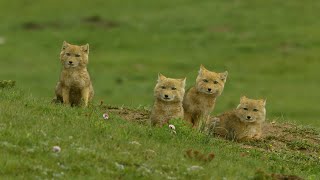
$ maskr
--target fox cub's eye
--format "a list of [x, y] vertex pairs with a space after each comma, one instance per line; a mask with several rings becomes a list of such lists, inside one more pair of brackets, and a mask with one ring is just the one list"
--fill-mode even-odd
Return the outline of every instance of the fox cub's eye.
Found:
[[161, 86], [162, 89], [166, 89], [166, 87], [165, 86]]
[[174, 87], [170, 88], [173, 90], [176, 90], [176, 88]]
[[254, 112], [257, 112], [259, 110], [257, 109], [253, 109]]
[[218, 84], [219, 82], [215, 80], [214, 83], [214, 84]]
[[206, 79], [202, 79], [204, 80], [202, 81], [207, 83], [209, 81]]
[[80, 57], [80, 54], [76, 54], [75, 57]]
[[249, 109], [247, 108], [242, 108], [247, 111]]
[[68, 56], [72, 55], [70, 53], [66, 53], [67, 57]]

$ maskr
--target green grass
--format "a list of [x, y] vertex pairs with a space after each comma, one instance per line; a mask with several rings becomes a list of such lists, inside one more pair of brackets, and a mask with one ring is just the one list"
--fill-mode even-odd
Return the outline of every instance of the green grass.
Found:
[[[54, 88], [60, 73], [59, 55], [63, 40], [76, 44], [90, 43], [89, 68], [96, 94], [95, 104], [102, 100], [108, 104], [136, 108], [140, 106], [151, 107], [153, 100], [153, 89], [159, 72], [169, 77], [187, 77], [187, 88], [194, 84], [200, 64], [204, 64], [208, 69], [220, 72], [228, 70], [229, 74], [223, 94], [218, 100], [214, 114], [236, 107], [242, 94], [252, 98], [267, 98], [267, 117], [282, 122], [291, 122], [320, 130], [319, 94], [320, 88], [319, 82], [320, 22], [317, 15], [320, 3], [310, 0], [303, 1], [295, 0], [285, 1], [271, 0], [265, 1], [249, 0], [245, 1], [231, 0], [160, 0], [156, 1], [138, 0], [133, 1], [121, 0], [64, 1], [60, 0], [50, 1], [30, 0], [12, 1], [0, 1], [0, 41], [4, 38], [5, 42], [0, 44], [0, 80], [15, 80], [17, 89], [13, 91], [0, 91], [1, 118], [1, 150], [0, 161], [4, 166], [0, 171], [5, 177], [26, 176], [31, 177], [79, 177], [83, 175], [95, 177], [111, 176], [118, 177], [139, 176], [136, 170], [145, 166], [151, 170], [150, 176], [157, 178], [174, 177], [190, 178], [220, 177], [224, 176], [249, 178], [254, 176], [256, 169], [261, 168], [268, 172], [289, 173], [298, 174], [304, 177], [310, 177], [317, 172], [313, 160], [299, 159], [300, 155], [266, 154], [254, 151], [244, 158], [237, 155], [244, 150], [236, 144], [214, 139], [207, 140], [200, 135], [192, 133], [187, 137], [171, 137], [166, 130], [154, 129], [141, 125], [124, 121], [119, 118], [106, 122], [100, 120], [101, 112], [96, 108], [83, 109], [48, 105], [54, 95]], [[184, 159], [182, 155], [185, 150], [192, 147], [206, 152], [213, 151], [218, 155], [211, 164], [200, 165], [205, 169], [191, 175], [186, 169], [197, 162]], [[149, 148], [154, 148], [158, 155], [153, 159], [146, 161], [138, 154]], [[57, 143], [64, 149], [59, 155], [51, 153], [51, 147]], [[103, 21], [98, 23], [86, 22], [85, 18], [99, 16]], [[124, 172], [115, 167], [115, 162], [126, 164]], [[135, 140], [143, 144], [137, 148], [127, 144]], [[301, 142], [290, 144], [294, 147], [306, 146]], [[121, 152], [130, 152], [130, 157], [125, 158]], [[85, 113], [93, 113], [92, 117], [84, 117]]]
[[[254, 98], [267, 98], [268, 117], [272, 118], [277, 117], [303, 124], [308, 124], [319, 127], [318, 94], [320, 87], [318, 81], [320, 61], [318, 62], [320, 38], [318, 31], [320, 24], [315, 13], [320, 6], [320, 3], [309, 0], [303, 2], [296, 0], [282, 2], [274, 0], [264, 2], [255, 0], [243, 1], [208, 0], [199, 2], [191, 0], [135, 1], [102, 0], [69, 2], [60, 0], [50, 2], [37, 0], [33, 1], [0, 1], [1, 14], [0, 35], [6, 39], [6, 43], [0, 46], [0, 78], [16, 80], [19, 87], [30, 90], [34, 96], [44, 98], [52, 97], [55, 84], [59, 77], [60, 65], [58, 58], [63, 39], [75, 44], [90, 43], [90, 62], [89, 67], [96, 93], [95, 101], [104, 100], [111, 104], [135, 106], [153, 104], [152, 90], [159, 72], [171, 77], [187, 77], [187, 87], [193, 86], [200, 64], [204, 64], [209, 69], [220, 72], [228, 70], [229, 74], [224, 93], [219, 99], [214, 113], [217, 114], [236, 106], [242, 94]], [[82, 20], [93, 15], [100, 16], [103, 20], [115, 22], [117, 25], [112, 28], [97, 24], [86, 23]], [[35, 29], [25, 29], [23, 25], [30, 22], [43, 28]]]
[[[167, 179], [171, 178], [186, 179], [208, 179], [214, 177], [220, 179], [224, 178], [253, 179], [260, 170], [266, 173], [294, 174], [307, 178], [319, 177], [320, 168], [319, 157], [310, 156], [302, 153], [282, 151], [276, 152], [264, 151], [254, 148], [246, 148], [240, 144], [216, 138], [210, 138], [191, 129], [176, 121], [172, 121], [176, 126], [176, 134], [171, 133], [168, 127], [158, 128], [150, 127], [149, 125], [122, 120], [117, 115], [112, 113], [109, 120], [103, 120], [102, 115], [105, 111], [97, 105], [86, 109], [80, 108], [74, 108], [51, 104], [45, 99], [36, 98], [25, 91], [10, 89], [1, 90], [0, 105], [1, 112], [0, 121], [0, 174], [1, 178], [25, 178], [29, 179], [40, 178], [91, 178], [100, 179], [105, 177], [127, 179], [139, 178], [144, 179]], [[206, 162], [185, 156], [188, 149], [197, 150], [205, 154], [213, 152], [216, 157], [210, 162]], [[57, 145], [62, 149], [60, 153], [54, 153], [51, 148]], [[291, 143], [295, 148], [298, 144]], [[199, 166], [198, 169], [192, 166]]]

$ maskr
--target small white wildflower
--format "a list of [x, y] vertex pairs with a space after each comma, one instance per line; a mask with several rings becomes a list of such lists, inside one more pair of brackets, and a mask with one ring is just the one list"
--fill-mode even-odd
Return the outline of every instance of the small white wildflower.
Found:
[[58, 153], [62, 150], [61, 149], [59, 146], [53, 146], [52, 151]]
[[169, 126], [170, 129], [175, 130], [175, 126], [171, 124]]
[[109, 119], [109, 117], [108, 113], [104, 113], [103, 116], [103, 117], [105, 120]]

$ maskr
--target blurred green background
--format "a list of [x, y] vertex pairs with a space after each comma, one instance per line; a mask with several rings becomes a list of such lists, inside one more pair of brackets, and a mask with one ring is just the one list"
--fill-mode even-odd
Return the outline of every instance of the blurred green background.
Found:
[[229, 74], [224, 92], [218, 100], [214, 114], [236, 107], [242, 94], [252, 98], [267, 98], [267, 107], [268, 119], [273, 120], [296, 122], [301, 124], [320, 127], [319, 95], [320, 89], [319, 81], [320, 55], [320, 23], [318, 15], [320, 1], [306, 0], [292, 0], [288, 1], [272, 0], [265, 1], [259, 0], [204, 0], [200, 1], [192, 0], [95, 0], [87, 1], [83, 0], [73, 1], [57, 0], [53, 1], [33, 0], [23, 0], [17, 1], [1, 0], [0, 5], [0, 79], [11, 79], [17, 81], [17, 86], [36, 97], [43, 98], [49, 102], [54, 97], [54, 88], [60, 73], [59, 53], [64, 40], [74, 44], [90, 43], [89, 68], [96, 94], [95, 102], [102, 100], [108, 104], [136, 106], [151, 106], [153, 102], [153, 88], [156, 82], [158, 72], [173, 78], [187, 77], [187, 89], [194, 84], [200, 64], [204, 64], [208, 69], [218, 72], [228, 70]]

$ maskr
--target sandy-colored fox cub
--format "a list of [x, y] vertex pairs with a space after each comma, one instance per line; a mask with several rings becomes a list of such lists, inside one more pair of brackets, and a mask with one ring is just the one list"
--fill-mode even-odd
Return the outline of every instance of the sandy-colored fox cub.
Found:
[[227, 71], [222, 73], [218, 73], [207, 70], [202, 64], [200, 67], [199, 73], [196, 80], [196, 85], [192, 87], [186, 92], [183, 103], [184, 111], [184, 119], [189, 122], [192, 123], [193, 127], [197, 127], [200, 121], [200, 120], [207, 121], [209, 115], [213, 110], [215, 106], [216, 98], [222, 94], [228, 73]]
[[88, 105], [88, 102], [92, 100], [94, 93], [93, 87], [90, 78], [89, 74], [87, 70], [88, 59], [89, 49], [89, 44], [84, 45], [80, 46], [76, 45], [72, 45], [64, 41], [60, 55], [60, 60], [62, 64], [62, 71], [60, 75], [60, 79], [56, 86], [55, 91], [56, 97], [56, 101], [66, 104], [75, 105], [77, 106], [83, 103], [84, 107]]
[[157, 83], [154, 89], [154, 94], [155, 100], [151, 114], [151, 124], [154, 125], [159, 125], [161, 126], [167, 123], [168, 123], [169, 120], [178, 118], [183, 119], [184, 113], [182, 105], [182, 103], [185, 91], [186, 78], [182, 79], [176, 79], [168, 78], [161, 74], [159, 74]]
[[212, 118], [208, 124], [209, 133], [217, 134], [231, 140], [240, 140], [238, 141], [247, 140], [260, 139], [262, 132], [262, 124], [264, 123], [266, 116], [266, 110], [265, 106], [266, 104], [266, 100], [258, 100], [250, 99], [244, 96], [240, 98], [240, 103], [237, 108], [231, 111], [222, 114], [216, 117]]

